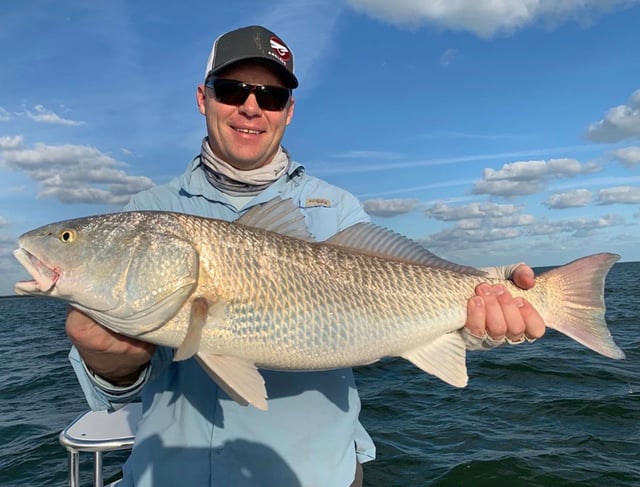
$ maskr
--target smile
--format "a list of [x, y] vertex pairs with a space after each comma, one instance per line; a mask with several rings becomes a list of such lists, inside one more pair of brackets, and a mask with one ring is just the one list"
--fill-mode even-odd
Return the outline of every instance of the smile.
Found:
[[239, 128], [234, 128], [235, 131], [247, 134], [258, 135], [261, 133], [262, 133], [262, 131], [256, 130], [247, 129]]

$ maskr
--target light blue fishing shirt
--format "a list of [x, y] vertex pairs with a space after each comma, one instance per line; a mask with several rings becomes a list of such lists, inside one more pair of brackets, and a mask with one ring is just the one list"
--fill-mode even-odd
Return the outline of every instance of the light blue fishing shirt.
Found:
[[[363, 463], [375, 458], [375, 446], [359, 421], [360, 402], [351, 369], [310, 372], [281, 372], [261, 370], [269, 397], [268, 411], [237, 405], [208, 376], [194, 359], [172, 362], [174, 349], [158, 347], [149, 367], [134, 386], [124, 389], [113, 388], [88, 373], [75, 348], [71, 349], [70, 358], [91, 409], [117, 409], [122, 404], [138, 398], [142, 401], [143, 413], [132, 452], [123, 469], [124, 477], [117, 487], [202, 486], [235, 487], [347, 487], [354, 479], [356, 460]], [[300, 164], [292, 162], [287, 173], [241, 208], [235, 207], [239, 200], [220, 191], [207, 181], [198, 156], [189, 165], [185, 173], [168, 184], [154, 187], [135, 196], [125, 209], [173, 211], [233, 221], [251, 207], [276, 198], [292, 198], [304, 215], [308, 229], [317, 241], [321, 241], [356, 223], [370, 220], [353, 194], [308, 175]]]

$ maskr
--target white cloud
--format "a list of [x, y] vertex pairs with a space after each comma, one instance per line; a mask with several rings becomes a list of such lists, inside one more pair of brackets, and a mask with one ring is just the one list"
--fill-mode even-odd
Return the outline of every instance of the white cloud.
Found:
[[458, 50], [453, 48], [448, 48], [450, 49], [445, 50], [440, 57], [440, 64], [445, 67], [450, 65], [457, 59], [459, 52]]
[[410, 199], [372, 199], [364, 202], [363, 205], [364, 210], [371, 216], [390, 217], [411, 212], [419, 208], [422, 204], [420, 200]]
[[583, 189], [578, 189], [561, 193], [556, 193], [550, 196], [544, 203], [544, 205], [551, 209], [561, 209], [573, 207], [580, 207], [587, 206], [592, 203], [593, 196], [590, 190]]
[[542, 189], [538, 181], [533, 183], [518, 181], [499, 181], [483, 180], [475, 183], [473, 193], [476, 194], [485, 194], [504, 197], [510, 197], [527, 195], [536, 193]]
[[640, 187], [628, 186], [620, 186], [618, 187], [614, 187], [602, 189], [597, 193], [597, 203], [601, 205], [616, 204], [640, 204]]
[[[539, 156], [561, 152], [590, 152], [596, 149], [600, 150], [600, 146], [595, 144], [591, 145], [582, 144], [571, 146], [565, 146], [519, 151], [475, 154], [460, 156], [429, 159], [411, 160], [406, 160], [404, 155], [391, 152], [363, 151], [353, 151], [332, 155], [333, 158], [360, 158], [369, 161], [376, 158], [389, 161], [384, 163], [352, 164], [339, 164], [331, 163], [315, 169], [316, 174], [347, 174], [392, 171], [396, 172], [402, 169], [412, 169], [464, 163], [478, 161]], [[503, 136], [480, 134], [467, 134], [459, 132], [437, 131], [426, 136], [432, 137], [455, 139], [485, 139], [489, 140], [498, 138]], [[598, 170], [597, 166], [593, 165], [594, 171]]]
[[[618, 215], [610, 215], [594, 218], [580, 218], [556, 221], [550, 221], [545, 218], [541, 219], [529, 214], [521, 213], [522, 207], [515, 205], [501, 205], [490, 202], [451, 206], [440, 202], [425, 210], [426, 215], [442, 221], [456, 221], [453, 226], [432, 234], [419, 241], [436, 253], [465, 260], [475, 252], [479, 258], [490, 256], [501, 257], [500, 247], [509, 252], [513, 249], [515, 239], [525, 239], [529, 245], [535, 246], [536, 239], [542, 238], [541, 242], [548, 243], [550, 238], [564, 238], [568, 235], [577, 238], [586, 238], [602, 232], [611, 227], [625, 225], [624, 219]], [[561, 205], [559, 194], [555, 204]], [[577, 192], [579, 196], [584, 197], [583, 192]]]
[[[456, 254], [464, 250], [464, 255], [468, 255], [471, 248], [476, 250], [484, 248], [489, 253], [499, 255], [494, 251], [502, 243], [506, 243], [518, 238], [526, 238], [532, 243], [531, 238], [542, 237], [546, 243], [549, 237], [555, 238], [570, 235], [576, 238], [590, 238], [612, 227], [624, 225], [624, 219], [618, 215], [609, 215], [596, 218], [584, 218], [556, 221], [551, 222], [545, 219], [540, 220], [530, 217], [516, 221], [522, 223], [517, 226], [500, 227], [485, 223], [481, 225], [469, 226], [464, 222], [431, 235], [419, 241], [431, 250], [444, 255]], [[515, 245], [510, 242], [509, 247]]]
[[428, 247], [445, 252], [458, 249], [469, 248], [469, 244], [476, 244], [506, 240], [510, 240], [522, 236], [529, 226], [535, 224], [536, 220], [535, 216], [519, 213], [522, 208], [516, 205], [506, 205], [489, 202], [478, 202], [455, 206], [450, 206], [442, 202], [438, 202], [423, 211], [426, 216], [443, 221], [456, 221], [454, 226], [433, 234], [432, 234], [421, 241]]
[[490, 37], [498, 33], [507, 34], [541, 21], [553, 25], [570, 19], [584, 21], [603, 12], [624, 8], [638, 2], [625, 0], [494, 0], [490, 1], [466, 0], [433, 1], [417, 0], [400, 0], [392, 2], [385, 0], [347, 0], [348, 4], [355, 10], [390, 23], [412, 27], [428, 24], [445, 29], [470, 31], [481, 37]]
[[589, 140], [606, 143], [616, 142], [627, 139], [640, 136], [640, 88], [634, 92], [626, 105], [621, 105], [611, 108], [605, 115], [603, 119], [590, 125], [587, 131], [586, 136]]
[[0, 138], [0, 152], [3, 151], [17, 150], [22, 148], [22, 136], [4, 136]]
[[516, 227], [527, 226], [531, 225], [535, 223], [536, 219], [533, 215], [525, 214], [510, 216], [492, 218], [490, 221], [491, 225], [498, 228], [511, 228]]
[[520, 215], [516, 215], [478, 218], [466, 218], [458, 220], [456, 222], [455, 228], [462, 230], [480, 230], [488, 228], [495, 229], [501, 229], [527, 226], [533, 224], [537, 219], [532, 215], [522, 214]]
[[580, 164], [576, 159], [552, 159], [548, 161], [522, 161], [506, 164], [499, 170], [488, 168], [484, 169], [482, 179], [475, 182], [473, 190], [474, 194], [486, 194], [504, 197], [509, 197], [533, 194], [543, 189], [543, 183], [553, 178], [574, 177], [583, 174], [593, 173], [600, 170], [600, 167], [593, 163]]
[[484, 226], [476, 228], [467, 228], [459, 226], [452, 227], [433, 234], [419, 241], [432, 250], [444, 251], [449, 252], [453, 250], [468, 248], [474, 244], [514, 239], [522, 235], [521, 229], [513, 228], [492, 228]]
[[38, 143], [32, 149], [20, 148], [2, 152], [4, 165], [9, 168], [23, 172], [40, 184], [38, 198], [54, 198], [65, 203], [93, 203], [122, 205], [128, 201], [132, 195], [153, 185], [152, 181], [147, 177], [130, 175], [120, 168], [127, 165], [92, 147], [75, 145], [64, 145], [54, 146]]
[[0, 122], [6, 122], [10, 120], [11, 118], [11, 113], [5, 109], [1, 107], [0, 108]]
[[612, 153], [613, 157], [621, 162], [625, 167], [630, 168], [640, 163], [640, 146], [631, 146], [623, 148], [617, 150]]
[[442, 221], [449, 221], [490, 218], [502, 218], [506, 216], [510, 217], [516, 214], [521, 210], [520, 206], [509, 204], [498, 204], [490, 202], [484, 202], [480, 203], [476, 202], [463, 205], [453, 206], [448, 205], [442, 202], [437, 202], [423, 211], [426, 216]]
[[619, 215], [606, 215], [598, 218], [582, 218], [563, 220], [552, 222], [542, 220], [528, 228], [528, 235], [533, 236], [557, 235], [565, 233], [577, 238], [585, 238], [593, 236], [597, 231], [624, 224], [624, 219]]
[[54, 112], [45, 108], [43, 105], [36, 105], [34, 108], [34, 112], [27, 110], [26, 115], [31, 119], [37, 122], [44, 123], [69, 126], [77, 126], [86, 125], [86, 122], [72, 120], [63, 118]]

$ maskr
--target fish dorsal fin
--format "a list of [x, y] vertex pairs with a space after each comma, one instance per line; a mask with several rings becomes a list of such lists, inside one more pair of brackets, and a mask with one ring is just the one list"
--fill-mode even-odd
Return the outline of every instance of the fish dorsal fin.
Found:
[[268, 410], [267, 396], [264, 379], [254, 364], [246, 360], [237, 357], [197, 352], [196, 358], [207, 373], [230, 397], [243, 406], [250, 404], [261, 410]]
[[466, 365], [466, 345], [459, 332], [457, 331], [442, 336], [426, 345], [400, 355], [422, 370], [437, 377], [446, 382], [456, 387], [466, 387], [468, 380]]
[[315, 241], [307, 228], [304, 216], [298, 207], [291, 198], [286, 199], [274, 198], [268, 202], [252, 207], [236, 221], [240, 224], [273, 232], [283, 235], [307, 241]]
[[480, 276], [487, 275], [484, 271], [471, 267], [460, 265], [446, 260], [435, 255], [417, 242], [388, 229], [383, 228], [371, 223], [359, 223], [345, 229], [329, 239], [326, 243], [337, 246], [366, 252], [377, 256], [419, 264], [442, 268], [458, 272]]

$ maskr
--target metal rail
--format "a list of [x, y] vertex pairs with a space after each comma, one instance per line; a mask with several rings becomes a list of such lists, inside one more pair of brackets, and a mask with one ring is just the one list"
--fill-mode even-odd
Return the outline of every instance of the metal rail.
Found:
[[106, 451], [112, 451], [132, 448], [134, 441], [138, 423], [142, 414], [140, 403], [131, 403], [113, 412], [101, 411], [87, 411], [79, 416], [60, 433], [59, 440], [62, 446], [66, 448], [69, 454], [69, 487], [80, 487], [79, 478], [79, 458], [80, 452], [92, 452], [94, 456], [94, 468], [93, 477], [94, 487], [103, 487], [103, 468], [102, 453]]

